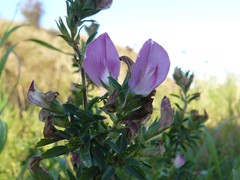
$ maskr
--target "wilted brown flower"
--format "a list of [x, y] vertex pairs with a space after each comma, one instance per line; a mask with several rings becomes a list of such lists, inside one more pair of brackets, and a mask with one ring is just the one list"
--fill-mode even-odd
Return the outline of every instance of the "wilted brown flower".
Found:
[[43, 129], [43, 134], [45, 138], [57, 140], [61, 138], [56, 134], [57, 130], [54, 126], [51, 121], [47, 120], [45, 123], [44, 130]]
[[51, 174], [47, 171], [47, 169], [40, 166], [40, 162], [43, 158], [39, 156], [34, 156], [30, 158], [28, 162], [28, 168], [30, 172], [35, 179], [39, 179], [52, 180], [54, 179]]
[[116, 102], [119, 95], [119, 94], [118, 90], [115, 90], [109, 97], [104, 106], [103, 109], [107, 111], [108, 112], [112, 113], [116, 111]]

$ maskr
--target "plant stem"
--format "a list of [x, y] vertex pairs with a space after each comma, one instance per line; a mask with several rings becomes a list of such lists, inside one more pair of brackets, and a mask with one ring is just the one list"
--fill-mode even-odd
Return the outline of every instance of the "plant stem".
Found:
[[76, 43], [73, 47], [74, 51], [76, 52], [78, 56], [78, 60], [77, 63], [79, 67], [81, 74], [83, 89], [82, 87], [83, 99], [83, 107], [85, 111], [87, 109], [88, 97], [87, 84], [86, 77], [86, 73], [83, 67], [82, 66], [83, 55], [82, 54], [77, 44]]
[[82, 92], [83, 90], [83, 106], [85, 111], [87, 108], [88, 99], [88, 95], [86, 94], [88, 94], [86, 80], [86, 75], [85, 71], [83, 67], [81, 67], [81, 74], [82, 80], [83, 88]]

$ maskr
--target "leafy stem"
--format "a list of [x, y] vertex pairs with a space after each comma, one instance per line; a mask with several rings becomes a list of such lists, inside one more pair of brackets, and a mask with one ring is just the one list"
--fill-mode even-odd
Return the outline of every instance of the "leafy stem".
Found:
[[83, 102], [82, 102], [84, 110], [88, 109], [87, 108], [88, 98], [88, 91], [87, 86], [86, 73], [82, 65], [83, 57], [83, 56], [77, 44], [75, 43], [73, 46], [73, 48], [76, 53], [78, 57], [78, 61], [76, 61], [79, 67], [81, 73], [82, 85]]

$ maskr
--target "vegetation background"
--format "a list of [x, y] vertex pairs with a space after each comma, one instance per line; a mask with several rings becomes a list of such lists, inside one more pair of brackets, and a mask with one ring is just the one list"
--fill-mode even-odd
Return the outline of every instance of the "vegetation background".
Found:
[[[8, 136], [6, 144], [2, 152], [0, 152], [0, 179], [31, 179], [27, 170], [27, 159], [38, 152], [42, 150], [35, 148], [36, 143], [42, 136], [42, 129], [43, 124], [38, 122], [38, 108], [30, 105], [26, 98], [27, 91], [30, 84], [33, 79], [37, 82], [39, 88], [46, 92], [49, 90], [57, 91], [61, 94], [60, 99], [65, 102], [71, 94], [71, 82], [80, 82], [80, 78], [73, 70], [71, 56], [66, 55], [46, 48], [26, 40], [33, 38], [39, 39], [48, 43], [66, 52], [71, 52], [70, 48], [57, 36], [58, 32], [43, 29], [37, 25], [35, 26], [25, 26], [12, 33], [5, 43], [5, 47], [18, 43], [15, 51], [20, 62], [21, 73], [20, 80], [13, 94], [8, 100], [9, 93], [17, 78], [18, 66], [16, 58], [13, 54], [10, 55], [0, 81], [0, 108], [8, 101], [8, 104], [1, 115], [0, 119], [5, 121], [8, 126]], [[193, 159], [196, 164], [196, 171], [201, 173], [200, 179], [240, 179], [240, 133], [239, 129], [240, 107], [240, 90], [239, 77], [233, 74], [229, 74], [225, 82], [219, 81], [217, 77], [213, 77], [203, 80], [196, 78], [192, 87], [192, 91], [197, 91], [201, 92], [201, 98], [190, 107], [198, 109], [202, 112], [205, 108], [209, 115], [209, 119], [206, 124], [203, 135], [203, 141], [199, 142], [199, 147], [187, 153], [187, 159]], [[172, 78], [168, 78], [158, 89], [154, 105], [154, 109], [155, 116], [159, 115], [160, 109], [160, 102], [163, 96], [169, 96], [172, 104], [176, 102], [170, 95], [179, 91]], [[136, 52], [127, 47], [118, 47], [119, 54], [128, 56], [135, 60]], [[56, 158], [55, 161], [60, 162], [60, 166], [56, 166], [54, 162], [48, 162], [47, 166], [51, 169], [52, 172], [57, 172], [58, 169], [64, 169], [64, 163], [62, 158]], [[0, 40], [11, 22], [0, 19]], [[6, 48], [0, 48], [0, 57], [1, 57]], [[101, 93], [102, 89], [96, 89], [97, 93]], [[12, 27], [20, 24], [13, 23]]]

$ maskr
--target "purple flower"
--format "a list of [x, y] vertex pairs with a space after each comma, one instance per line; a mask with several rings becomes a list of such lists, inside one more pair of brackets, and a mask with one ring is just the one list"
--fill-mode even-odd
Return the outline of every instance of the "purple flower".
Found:
[[119, 75], [120, 71], [120, 62], [118, 53], [113, 43], [107, 33], [103, 33], [105, 34], [100, 35], [97, 39], [89, 44], [86, 49], [86, 54], [85, 58], [83, 62], [83, 66], [86, 72], [92, 81], [96, 84], [100, 86], [102, 86], [101, 80], [104, 84], [109, 85], [109, 82], [108, 77], [110, 76], [115, 79], [117, 79]]
[[132, 70], [132, 74], [130, 79], [128, 83], [129, 86], [131, 91], [135, 94], [145, 96], [149, 95], [152, 91], [164, 81], [167, 76], [170, 66], [170, 61], [167, 53], [160, 45], [153, 41], [154, 40], [149, 39], [149, 40], [145, 42], [138, 55], [136, 62], [133, 66]]
[[184, 155], [180, 153], [178, 153], [175, 158], [174, 161], [174, 166], [177, 168], [179, 168], [184, 165], [186, 160], [185, 159]]

